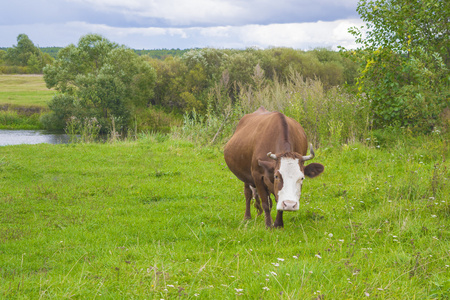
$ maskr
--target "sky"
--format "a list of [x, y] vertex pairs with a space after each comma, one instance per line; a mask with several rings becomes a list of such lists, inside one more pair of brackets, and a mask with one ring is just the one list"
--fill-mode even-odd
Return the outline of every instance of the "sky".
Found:
[[347, 28], [354, 26], [360, 27], [363, 23], [356, 12], [357, 0], [22, 0], [14, 1], [3, 2], [0, 12], [0, 47], [10, 47], [17, 44], [17, 35], [24, 33], [39, 47], [64, 47], [75, 43], [85, 34], [94, 33], [102, 35], [111, 41], [135, 49], [173, 49], [202, 48], [206, 47], [243, 49], [253, 47], [265, 49], [271, 47], [287, 47], [304, 50], [308, 50], [320, 47], [336, 50], [338, 45], [350, 49], [356, 47], [353, 36], [348, 33]]

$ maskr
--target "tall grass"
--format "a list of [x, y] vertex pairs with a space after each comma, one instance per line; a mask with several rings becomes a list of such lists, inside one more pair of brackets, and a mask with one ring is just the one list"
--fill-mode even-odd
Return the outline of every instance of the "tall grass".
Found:
[[74, 116], [72, 116], [67, 122], [65, 130], [66, 134], [68, 134], [72, 143], [79, 142], [86, 143], [90, 143], [97, 142], [100, 134], [101, 126], [95, 117], [93, 118], [86, 118], [82, 120]]
[[41, 114], [36, 113], [29, 115], [25, 114], [21, 114], [16, 111], [12, 110], [0, 110], [0, 129], [44, 129], [39, 119]]
[[295, 119], [304, 127], [309, 139], [316, 147], [337, 145], [364, 140], [368, 136], [370, 124], [370, 111], [367, 99], [355, 96], [346, 92], [343, 88], [335, 87], [326, 90], [319, 80], [305, 79], [297, 73], [293, 72], [285, 83], [278, 80], [271, 82], [264, 80], [264, 75], [256, 67], [254, 79], [255, 84], [250, 85], [238, 85], [238, 94], [232, 99], [227, 91], [231, 88], [224, 82], [219, 82], [209, 95], [208, 112], [204, 118], [200, 118], [194, 113], [186, 113], [182, 130], [175, 133], [200, 141], [204, 144], [215, 142], [224, 142], [231, 136], [238, 121], [244, 114], [250, 113], [262, 106], [271, 111], [279, 111]]

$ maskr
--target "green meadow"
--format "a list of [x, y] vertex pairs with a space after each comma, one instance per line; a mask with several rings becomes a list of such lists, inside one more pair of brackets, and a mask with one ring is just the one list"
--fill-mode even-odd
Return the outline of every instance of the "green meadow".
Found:
[[44, 80], [43, 79], [43, 75], [0, 75], [0, 105], [7, 104], [17, 106], [35, 106], [46, 107], [47, 103], [51, 100], [55, 93], [55, 91], [47, 88]]
[[41, 115], [48, 110], [47, 104], [56, 92], [47, 88], [43, 79], [43, 75], [0, 75], [0, 129], [43, 129], [44, 127], [40, 120]]
[[63, 298], [118, 299], [446, 299], [450, 296], [450, 203], [448, 143], [438, 136], [422, 138], [400, 137], [394, 145], [380, 147], [370, 142], [317, 149], [315, 161], [326, 165], [323, 175], [304, 182], [299, 212], [285, 213], [285, 229], [265, 229], [263, 216], [257, 216], [254, 208], [252, 220], [244, 221], [244, 207], [243, 184], [234, 177], [225, 165], [221, 146], [200, 147], [195, 143], [162, 135], [143, 135], [136, 141], [100, 144], [28, 145], [0, 147], [0, 299], [59, 299]]

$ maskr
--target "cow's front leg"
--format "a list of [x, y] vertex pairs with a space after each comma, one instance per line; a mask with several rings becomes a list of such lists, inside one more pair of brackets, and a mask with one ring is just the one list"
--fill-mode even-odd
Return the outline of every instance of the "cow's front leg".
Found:
[[276, 219], [274, 225], [274, 227], [278, 228], [279, 226], [280, 228], [284, 227], [283, 218], [283, 211], [277, 211], [277, 214]]
[[251, 205], [251, 200], [253, 196], [253, 193], [249, 185], [246, 182], [244, 189], [244, 193], [246, 201], [246, 207], [244, 219], [247, 220], [251, 219], [251, 213], [250, 209]]

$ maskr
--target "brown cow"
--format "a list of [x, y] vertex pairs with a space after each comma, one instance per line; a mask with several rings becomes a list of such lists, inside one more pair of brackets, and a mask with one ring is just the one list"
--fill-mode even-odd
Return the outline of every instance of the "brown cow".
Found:
[[[302, 185], [305, 175], [311, 178], [316, 176], [323, 172], [324, 168], [322, 164], [314, 163], [304, 166], [304, 162], [314, 157], [312, 145], [310, 147], [310, 155], [306, 157], [307, 149], [307, 139], [303, 128], [298, 122], [278, 112], [267, 111], [263, 106], [253, 113], [245, 115], [240, 121], [234, 134], [225, 146], [224, 157], [229, 169], [245, 184], [244, 191], [246, 202], [245, 219], [251, 219], [250, 208], [251, 199], [255, 197], [255, 203], [260, 215], [264, 209], [266, 227], [272, 227], [272, 219], [270, 213], [272, 205], [270, 194], [274, 194], [277, 205], [277, 214], [274, 227], [283, 227], [283, 211], [295, 211], [299, 209], [299, 201]], [[262, 210], [259, 204], [259, 197], [262, 203]]]

